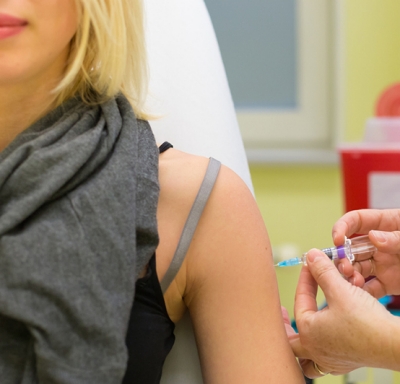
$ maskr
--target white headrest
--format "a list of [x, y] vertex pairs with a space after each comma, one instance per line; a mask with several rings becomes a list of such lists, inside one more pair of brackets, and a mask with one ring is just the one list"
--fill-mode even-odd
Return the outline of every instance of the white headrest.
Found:
[[166, 1], [146, 0], [146, 21], [150, 76], [150, 95], [147, 101], [148, 110], [161, 118], [150, 122], [158, 142], [169, 141], [176, 148], [189, 153], [216, 158], [239, 174], [252, 190], [251, 180], [246, 157], [224, 68], [214, 31], [203, 0], [170, 0]]

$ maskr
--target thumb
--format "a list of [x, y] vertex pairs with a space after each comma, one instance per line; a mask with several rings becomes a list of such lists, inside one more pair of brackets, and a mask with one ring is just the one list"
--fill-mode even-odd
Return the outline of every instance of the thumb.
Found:
[[372, 230], [370, 233], [370, 238], [372, 242], [381, 252], [385, 252], [391, 254], [396, 254], [400, 252], [400, 232], [398, 231], [387, 232], [383, 231]]
[[307, 254], [307, 266], [304, 265], [301, 270], [296, 290], [294, 311], [296, 322], [301, 322], [303, 318], [312, 315], [318, 311], [317, 300], [318, 284], [324, 268], [320, 268], [318, 265], [319, 261], [318, 260], [321, 256], [327, 260], [322, 260], [322, 264], [327, 261], [325, 269], [332, 267], [332, 264], [326, 255], [317, 249], [312, 249]]
[[337, 287], [344, 282], [342, 277], [330, 259], [321, 251], [317, 249], [311, 249], [307, 254], [307, 265], [309, 270], [316, 282], [324, 292], [327, 301], [332, 294], [332, 293], [337, 291]]
[[296, 357], [306, 359], [312, 359], [312, 355], [303, 347], [299, 334], [297, 334], [288, 339], [292, 350]]

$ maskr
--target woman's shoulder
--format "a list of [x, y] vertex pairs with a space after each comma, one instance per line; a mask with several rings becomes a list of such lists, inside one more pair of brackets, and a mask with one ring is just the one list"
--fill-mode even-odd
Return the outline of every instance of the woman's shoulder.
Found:
[[[158, 275], [161, 281], [171, 262], [184, 227], [205, 175], [209, 162], [209, 158], [190, 154], [171, 148], [160, 155], [159, 166], [160, 196], [157, 216], [159, 230], [160, 242], [157, 252], [157, 269]], [[182, 297], [188, 293], [188, 283], [199, 276], [198, 272], [208, 269], [204, 264], [208, 264], [210, 260], [204, 256], [205, 245], [213, 233], [220, 232], [221, 228], [232, 215], [236, 217], [234, 210], [239, 209], [248, 210], [248, 206], [254, 199], [248, 188], [238, 175], [226, 166], [221, 165], [217, 178], [197, 226], [195, 234], [188, 252], [180, 270], [165, 296], [167, 307], [171, 317], [174, 321], [179, 318], [183, 311], [182, 302]], [[195, 267], [191, 261], [195, 256], [196, 260]], [[193, 266], [197, 269], [193, 274]], [[214, 239], [216, 247], [218, 242]], [[224, 235], [217, 238], [223, 239]]]
[[208, 159], [204, 157], [186, 153], [173, 148], [171, 148], [160, 155], [159, 164], [159, 178], [161, 191], [166, 192], [170, 192], [174, 195], [170, 197], [176, 197], [177, 192], [181, 196], [179, 197], [190, 195], [190, 192], [195, 189], [197, 184], [201, 183], [202, 175], [208, 164]]
[[[191, 154], [172, 148], [160, 155], [159, 166], [159, 178], [161, 191], [165, 194], [170, 195], [170, 198], [180, 201], [182, 199], [190, 203], [192, 203], [197, 193], [204, 178], [210, 159], [205, 157]], [[249, 192], [248, 188], [239, 176], [232, 170], [228, 167], [222, 164], [217, 179], [215, 193], [218, 196], [224, 189], [237, 188], [243, 188]]]
[[[210, 159], [205, 157], [186, 153], [173, 148], [171, 148], [160, 155], [159, 164], [160, 200], [159, 201], [159, 221], [169, 222], [169, 228], [173, 228], [177, 232], [175, 235], [180, 236], [182, 230], [206, 174]], [[240, 204], [249, 200], [254, 200], [252, 195], [246, 184], [242, 180], [236, 173], [226, 166], [222, 164], [219, 170], [216, 180], [209, 197], [202, 218], [203, 218], [208, 211], [217, 213], [218, 211], [220, 215], [206, 215], [214, 221], [221, 218], [222, 207], [228, 208]], [[208, 223], [211, 227], [214, 223]]]

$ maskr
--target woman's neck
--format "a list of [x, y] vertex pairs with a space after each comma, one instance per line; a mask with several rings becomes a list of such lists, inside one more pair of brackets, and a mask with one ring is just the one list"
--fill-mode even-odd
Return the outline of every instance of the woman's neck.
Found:
[[44, 82], [42, 85], [35, 87], [24, 84], [18, 85], [0, 86], [0, 152], [11, 143], [17, 135], [23, 131], [54, 107], [54, 97], [51, 92], [54, 86], [50, 86]]
[[9, 80], [5, 79], [4, 82], [0, 82], [0, 151], [10, 144], [15, 137], [48, 112], [55, 106], [55, 96], [53, 91], [59, 83], [63, 75], [68, 56], [69, 48], [67, 47], [50, 66], [45, 69], [38, 72], [34, 75], [30, 76], [30, 74]]

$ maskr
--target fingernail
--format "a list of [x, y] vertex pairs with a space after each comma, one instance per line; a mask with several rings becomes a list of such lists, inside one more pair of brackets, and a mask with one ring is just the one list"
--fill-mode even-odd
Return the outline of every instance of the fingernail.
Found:
[[354, 285], [355, 281], [354, 277], [351, 277], [347, 280], [353, 285]]
[[385, 243], [387, 240], [387, 238], [386, 233], [379, 231], [371, 231], [376, 240], [381, 243]]
[[335, 243], [335, 240], [337, 236], [337, 233], [335, 232], [333, 232], [332, 235], [333, 242]]
[[344, 268], [343, 264], [340, 263], [338, 266], [338, 269], [341, 274], [344, 274]]

